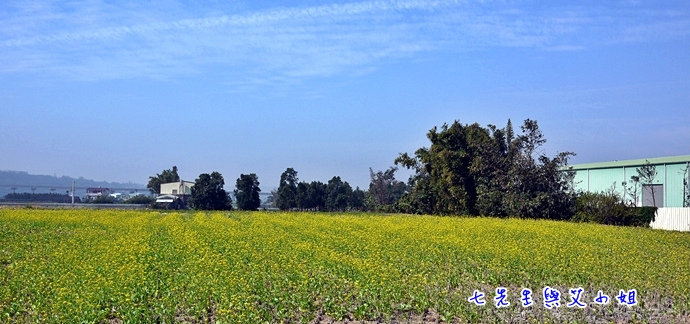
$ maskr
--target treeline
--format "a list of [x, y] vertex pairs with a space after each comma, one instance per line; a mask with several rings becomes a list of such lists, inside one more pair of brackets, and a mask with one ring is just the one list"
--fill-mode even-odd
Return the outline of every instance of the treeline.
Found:
[[[72, 197], [66, 194], [50, 193], [9, 193], [4, 196], [4, 200], [9, 201], [21, 202], [26, 201], [41, 202], [45, 202], [64, 203], [71, 202]], [[75, 202], [80, 202], [79, 198], [75, 196]]]
[[[372, 175], [369, 193], [374, 209], [417, 214], [488, 216], [581, 221], [617, 225], [647, 226], [654, 218], [656, 207], [642, 208], [626, 202], [613, 190], [601, 193], [576, 192], [574, 188], [574, 171], [568, 168], [568, 159], [575, 153], [564, 151], [549, 159], [541, 148], [546, 141], [535, 120], [526, 119], [520, 127], [521, 133], [515, 134], [510, 119], [504, 129], [491, 125], [482, 127], [476, 123], [469, 125], [458, 122], [431, 129], [427, 135], [432, 145], [418, 149], [413, 156], [403, 152], [394, 161], [395, 165], [405, 167], [414, 171], [406, 185], [394, 178], [396, 167]], [[640, 179], [653, 178], [644, 174], [654, 173], [653, 166], [648, 165], [638, 170], [639, 176], [632, 176], [630, 185], [634, 188], [640, 185]]]
[[[388, 170], [375, 172], [370, 168], [371, 181], [367, 192], [353, 188], [338, 177], [334, 177], [326, 184], [317, 181], [309, 183], [297, 181], [297, 172], [289, 167], [281, 176], [280, 185], [276, 194], [276, 206], [281, 209], [340, 211], [349, 210], [364, 210], [408, 213], [412, 214], [514, 216], [526, 218], [569, 219], [575, 214], [573, 183], [574, 172], [562, 171], [572, 153], [564, 151], [553, 158], [546, 157], [540, 148], [546, 141], [536, 121], [527, 119], [521, 127], [522, 133], [515, 135], [510, 119], [504, 129], [493, 126], [482, 127], [478, 124], [464, 125], [457, 121], [450, 125], [444, 124], [440, 129], [434, 128], [426, 135], [431, 142], [430, 147], [420, 148], [412, 155], [405, 153], [399, 155]], [[398, 165], [415, 171], [407, 183], [395, 179], [395, 173]]]
[[[463, 124], [458, 121], [431, 129], [426, 135], [431, 145], [417, 149], [414, 154], [402, 153], [394, 160], [394, 165], [384, 171], [375, 171], [370, 168], [370, 183], [367, 191], [355, 188], [336, 175], [326, 183], [319, 181], [299, 181], [296, 170], [289, 168], [281, 174], [279, 186], [264, 204], [283, 210], [316, 211], [363, 211], [394, 212], [414, 214], [484, 216], [583, 221], [620, 225], [648, 225], [655, 211], [634, 208], [612, 193], [577, 193], [574, 188], [574, 171], [568, 168], [568, 160], [574, 153], [562, 152], [553, 157], [546, 156], [542, 147], [546, 141], [536, 121], [528, 119], [520, 126], [520, 133], [515, 133], [510, 118], [503, 129], [490, 124], [484, 128], [478, 124]], [[197, 209], [232, 209], [232, 201], [223, 188], [224, 182], [220, 173], [201, 174], [191, 189], [191, 207]], [[237, 209], [254, 210], [260, 207], [258, 177], [254, 173], [238, 177], [234, 192], [237, 199]], [[179, 181], [177, 167], [150, 178], [149, 187], [156, 194], [161, 183]], [[414, 171], [406, 183], [394, 178], [399, 166]], [[640, 171], [640, 177], [631, 177], [631, 183], [636, 187], [644, 172]]]
[[536, 121], [527, 119], [520, 128], [521, 134], [515, 134], [510, 119], [504, 129], [491, 125], [483, 127], [476, 123], [468, 125], [456, 121], [450, 125], [445, 124], [439, 129], [435, 127], [428, 132], [427, 137], [432, 144], [428, 147], [419, 148], [413, 155], [402, 153], [395, 160], [395, 164], [415, 171], [408, 183], [409, 190], [394, 203], [393, 209], [400, 212], [422, 214], [457, 215], [513, 216], [525, 218], [568, 219], [575, 213], [573, 182], [574, 173], [562, 170], [567, 164], [568, 158], [574, 154], [570, 152], [559, 153], [553, 158], [547, 157], [540, 148], [546, 141]]
[[[299, 182], [296, 171], [292, 168], [288, 168], [281, 176], [279, 188], [272, 192], [263, 206], [259, 196], [261, 191], [258, 176], [253, 173], [240, 175], [236, 182], [233, 192], [236, 200], [234, 206], [241, 210], [256, 210], [262, 207], [277, 208], [282, 210], [319, 211], [362, 211], [367, 210], [365, 206], [366, 192], [357, 188], [353, 190], [349, 183], [341, 180], [340, 176], [335, 176], [325, 184], [319, 181], [305, 182]], [[223, 176], [216, 171], [210, 174], [204, 173], [199, 175], [191, 189], [191, 193], [188, 198], [181, 194], [180, 201], [176, 201], [172, 204], [153, 204], [153, 208], [184, 208], [189, 207], [200, 210], [229, 210], [234, 208], [232, 199], [229, 193], [224, 189], [225, 183]], [[178, 168], [174, 165], [172, 169], [165, 170], [161, 173], [149, 178], [148, 187], [153, 194], [160, 194], [160, 187], [161, 183], [179, 182]]]
[[275, 206], [281, 210], [338, 211], [361, 211], [366, 210], [365, 205], [366, 193], [358, 188], [353, 189], [347, 181], [342, 181], [339, 176], [335, 176], [325, 184], [319, 181], [305, 182], [298, 182], [297, 172], [292, 168], [288, 168], [281, 176], [279, 188], [273, 194], [275, 201]]

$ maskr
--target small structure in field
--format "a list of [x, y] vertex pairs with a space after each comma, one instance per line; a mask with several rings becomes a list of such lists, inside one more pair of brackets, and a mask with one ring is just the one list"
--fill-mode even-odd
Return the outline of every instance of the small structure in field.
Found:
[[95, 187], [91, 188], [87, 188], [86, 191], [86, 200], [92, 200], [99, 197], [104, 196], [106, 196], [110, 195], [111, 191], [109, 188]]
[[160, 185], [160, 195], [156, 199], [156, 203], [164, 204], [166, 208], [173, 209], [186, 209], [191, 192], [191, 189], [196, 183], [182, 180], [177, 182], [164, 183]]

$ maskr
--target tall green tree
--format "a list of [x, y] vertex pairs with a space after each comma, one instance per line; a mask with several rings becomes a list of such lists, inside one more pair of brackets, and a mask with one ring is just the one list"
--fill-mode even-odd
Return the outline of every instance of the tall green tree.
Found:
[[297, 186], [296, 207], [301, 210], [306, 210], [321, 211], [325, 209], [325, 202], [327, 193], [327, 189], [326, 185], [318, 181], [313, 181], [309, 183], [302, 181]]
[[348, 206], [349, 210], [365, 211], [366, 207], [365, 202], [366, 196], [366, 192], [362, 190], [358, 187], [356, 187], [352, 192], [350, 196], [350, 201], [349, 199]]
[[178, 170], [176, 166], [173, 166], [172, 169], [164, 170], [161, 174], [157, 174], [154, 176], [149, 177], [149, 181], [147, 187], [152, 194], [160, 194], [160, 185], [164, 183], [177, 182], [181, 180], [178, 174]]
[[351, 200], [352, 193], [353, 191], [351, 187], [348, 182], [343, 182], [339, 176], [335, 176], [330, 180], [328, 181], [327, 188], [326, 209], [329, 211], [345, 211], [348, 207]]
[[397, 202], [407, 190], [407, 185], [403, 182], [395, 179], [395, 172], [399, 169], [394, 166], [385, 171], [374, 172], [372, 168], [369, 169], [370, 173], [370, 182], [368, 192], [371, 196], [374, 204], [373, 209], [378, 210], [389, 211], [391, 206]]
[[506, 194], [503, 198], [503, 205], [506, 209], [506, 215], [533, 218], [558, 219], [570, 219], [575, 213], [575, 194], [572, 186], [574, 174], [572, 170], [567, 169], [568, 159], [575, 154], [567, 151], [559, 153], [553, 158], [548, 157], [539, 149], [546, 141], [536, 121], [527, 119], [521, 127], [522, 133], [516, 139], [516, 152], [510, 157], [503, 187]]
[[238, 209], [243, 210], [257, 210], [261, 204], [260, 196], [259, 195], [260, 191], [258, 177], [255, 173], [249, 174], [241, 174], [236, 183], [236, 188], [234, 192]]
[[228, 193], [224, 189], [224, 180], [221, 174], [217, 172], [212, 172], [211, 174], [203, 173], [195, 180], [195, 184], [191, 189], [191, 196], [190, 203], [192, 208], [200, 210], [232, 210], [232, 201]]
[[308, 189], [308, 193], [310, 208], [317, 211], [323, 211], [326, 209], [327, 189], [327, 185], [319, 181], [312, 181], [309, 185]]
[[310, 198], [309, 191], [309, 187], [310, 187], [309, 183], [302, 181], [297, 184], [296, 204], [296, 208], [300, 210], [306, 210], [311, 209], [313, 204]]
[[297, 207], [297, 184], [298, 180], [297, 173], [293, 168], [287, 168], [286, 171], [281, 174], [280, 182], [277, 194], [278, 194], [276, 203], [278, 208], [282, 210], [289, 210]]
[[423, 165], [423, 170], [416, 180], [423, 183], [417, 183], [425, 192], [417, 195], [417, 199], [422, 199], [421, 206], [427, 205], [423, 213], [462, 215], [469, 214], [476, 214], [477, 184], [474, 176], [471, 172], [471, 168], [474, 158], [478, 156], [478, 143], [484, 142], [483, 137], [489, 137], [478, 124], [464, 125], [457, 121], [450, 125], [444, 124], [440, 130], [435, 127], [428, 132], [427, 137], [431, 142], [430, 148], [422, 148], [417, 151], [414, 159], [405, 154], [400, 156], [396, 161], [404, 166], [412, 166]]
[[515, 137], [510, 120], [505, 128], [501, 129], [489, 124], [486, 128], [477, 124], [465, 125], [456, 121], [450, 125], [445, 124], [439, 129], [435, 127], [426, 135], [431, 142], [430, 148], [419, 148], [412, 157], [405, 153], [396, 158], [395, 163], [416, 171], [409, 184], [414, 188], [398, 202], [398, 209], [405, 212], [459, 215], [484, 215], [560, 219], [571, 217], [574, 213], [574, 194], [571, 187], [573, 172], [561, 172], [572, 152], [559, 153], [553, 160], [541, 153], [540, 147], [546, 141], [536, 121], [527, 119], [521, 128], [522, 134]]
[[395, 207], [397, 211], [410, 214], [434, 214], [434, 207], [436, 199], [435, 194], [432, 190], [431, 185], [431, 177], [429, 173], [429, 166], [422, 162], [429, 153], [428, 148], [423, 147], [419, 149], [411, 156], [406, 153], [400, 154], [394, 161], [395, 165], [400, 165], [415, 172], [408, 178], [408, 188], [413, 188], [400, 198]]

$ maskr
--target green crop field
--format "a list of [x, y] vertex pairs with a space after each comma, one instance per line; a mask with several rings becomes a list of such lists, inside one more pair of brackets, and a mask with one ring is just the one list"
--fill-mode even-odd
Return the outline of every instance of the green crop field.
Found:
[[[137, 323], [141, 322], [186, 323], [330, 322], [334, 321], [429, 322], [679, 322], [690, 321], [690, 233], [534, 220], [393, 215], [252, 212], [174, 212], [0, 209], [0, 322], [19, 323]], [[547, 286], [560, 291], [560, 307], [545, 308], [543, 289]], [[496, 307], [496, 288], [505, 287], [508, 307]], [[579, 301], [586, 307], [567, 307], [575, 298], [570, 290], [582, 287]], [[533, 305], [522, 307], [523, 288], [531, 288]], [[476, 290], [484, 294], [485, 305], [479, 306], [469, 300]], [[617, 297], [621, 289], [636, 305], [620, 304]], [[594, 302], [599, 291], [611, 298], [608, 304]], [[630, 298], [633, 288], [637, 294]]]

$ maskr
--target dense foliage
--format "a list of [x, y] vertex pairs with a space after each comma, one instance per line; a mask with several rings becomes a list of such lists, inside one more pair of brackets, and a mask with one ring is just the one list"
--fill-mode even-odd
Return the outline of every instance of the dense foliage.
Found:
[[67, 203], [71, 202], [71, 196], [67, 194], [49, 193], [9, 193], [4, 196], [4, 200], [11, 201], [25, 201], [46, 202], [63, 203]]
[[277, 199], [276, 204], [279, 209], [284, 210], [289, 210], [297, 207], [297, 184], [298, 180], [297, 173], [293, 168], [289, 168], [285, 171], [281, 175], [279, 186], [277, 192]]
[[[583, 323], [635, 322], [682, 323], [690, 312], [690, 239], [686, 233], [537, 220], [414, 216], [400, 215], [236, 212], [195, 213], [173, 212], [0, 209], [0, 323], [308, 323], [331, 323], [342, 319], [384, 322], [423, 322], [422, 313], [434, 316], [434, 322]], [[522, 308], [518, 289], [531, 288], [536, 297], [546, 285], [561, 289], [561, 308], [547, 310], [538, 298], [534, 306]], [[613, 297], [621, 289], [637, 289], [640, 304], [632, 307], [619, 305]], [[567, 306], [568, 288], [584, 287], [585, 310]], [[507, 287], [510, 306], [498, 309], [492, 305], [495, 287]], [[487, 306], [476, 306], [467, 300], [475, 289], [486, 293]], [[592, 302], [599, 289], [612, 298], [608, 305], [597, 305]]]
[[258, 177], [255, 173], [249, 174], [241, 174], [236, 183], [236, 188], [234, 192], [235, 197], [238, 209], [243, 210], [257, 210], [261, 204], [261, 201], [259, 195], [260, 191]]
[[305, 210], [318, 211], [336, 211], [365, 210], [365, 203], [366, 193], [358, 188], [353, 190], [348, 181], [343, 181], [339, 176], [335, 176], [325, 184], [319, 181], [314, 181], [310, 183], [304, 182], [298, 182], [297, 172], [292, 168], [288, 168], [281, 176], [280, 185], [276, 193], [277, 199], [276, 206], [282, 210], [290, 210], [295, 209], [303, 211]]
[[156, 199], [152, 197], [141, 195], [136, 195], [124, 201], [123, 203], [128, 204], [150, 204], [154, 203]]
[[351, 186], [347, 182], [343, 182], [339, 176], [335, 176], [330, 180], [329, 180], [327, 185], [326, 208], [330, 211], [344, 211], [348, 208], [353, 191]]
[[510, 119], [506, 128], [500, 129], [492, 125], [485, 128], [476, 124], [464, 125], [457, 121], [449, 126], [445, 124], [440, 129], [434, 128], [426, 135], [431, 142], [431, 147], [418, 149], [413, 157], [404, 152], [395, 160], [396, 164], [415, 170], [409, 184], [413, 189], [398, 201], [399, 211], [422, 214], [513, 216], [530, 218], [569, 219], [574, 213], [574, 194], [572, 186], [572, 172], [562, 171], [572, 153], [568, 152], [560, 153], [554, 158], [548, 158], [539, 149], [546, 141], [536, 122], [528, 119], [521, 128], [522, 133], [515, 138]]
[[328, 189], [327, 185], [319, 181], [313, 181], [309, 183], [303, 181], [297, 184], [296, 205], [297, 209], [301, 210], [326, 211], [326, 200]]
[[191, 196], [190, 203], [192, 208], [200, 210], [232, 210], [232, 202], [228, 193], [223, 189], [224, 185], [224, 180], [221, 174], [217, 172], [212, 172], [211, 174], [203, 173], [195, 180], [195, 184], [191, 189]]
[[371, 179], [368, 192], [370, 209], [377, 211], [382, 211], [389, 212], [395, 210], [395, 203], [399, 201], [402, 196], [407, 192], [408, 187], [404, 182], [400, 181], [395, 178], [395, 172], [398, 170], [397, 167], [390, 167], [387, 171], [382, 171], [374, 172], [372, 168], [369, 169]]
[[596, 193], [587, 192], [579, 193], [576, 200], [576, 213], [572, 220], [580, 222], [590, 222], [602, 224], [624, 226], [634, 226], [649, 227], [651, 222], [655, 219], [657, 208], [653, 206], [637, 207], [626, 204], [615, 191], [611, 190], [606, 192]]
[[152, 194], [160, 194], [160, 185], [164, 183], [179, 182], [180, 178], [178, 174], [178, 170], [176, 166], [173, 166], [172, 169], [165, 170], [160, 174], [153, 176], [149, 177], [149, 181], [147, 187]]

